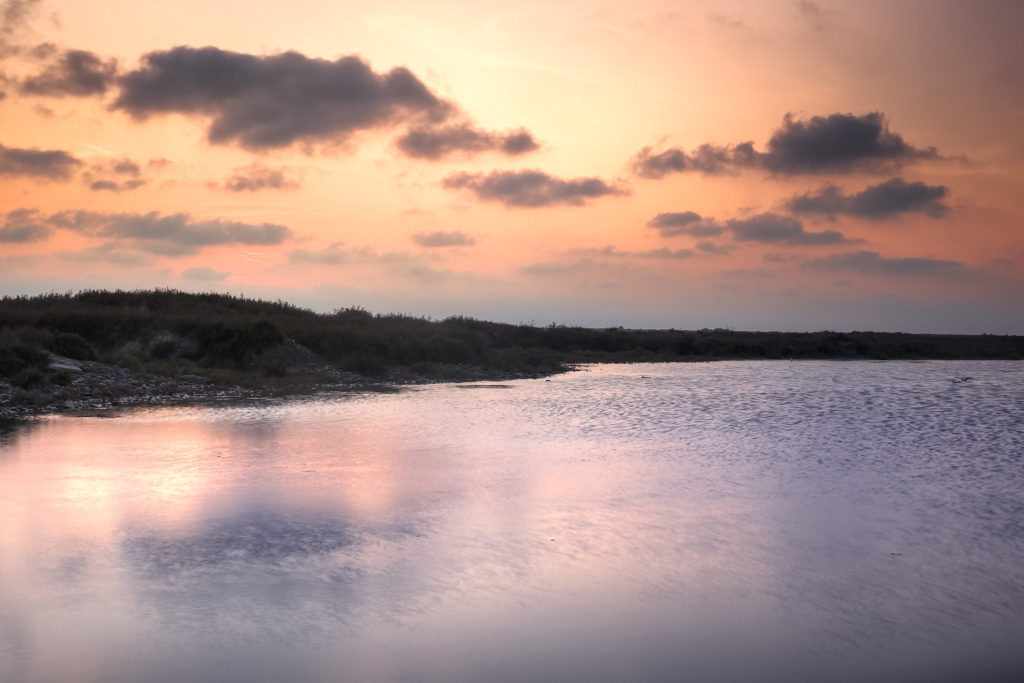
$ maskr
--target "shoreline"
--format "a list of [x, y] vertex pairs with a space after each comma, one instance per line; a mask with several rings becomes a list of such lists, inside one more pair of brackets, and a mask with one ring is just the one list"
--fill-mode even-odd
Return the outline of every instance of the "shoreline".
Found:
[[51, 415], [91, 415], [111, 413], [121, 409], [174, 406], [190, 406], [270, 399], [291, 399], [329, 394], [396, 392], [406, 387], [428, 384], [450, 384], [547, 378], [576, 371], [581, 367], [594, 364], [678, 363], [743, 361], [772, 362], [826, 361], [831, 362], [1001, 362], [1021, 359], [967, 358], [954, 359], [914, 358], [892, 359], [854, 358], [709, 358], [678, 360], [584, 361], [577, 363], [565, 363], [561, 370], [542, 372], [506, 372], [471, 366], [450, 367], [451, 374], [444, 376], [419, 376], [406, 368], [395, 368], [385, 377], [373, 378], [332, 368], [323, 368], [324, 375], [295, 378], [265, 378], [263, 382], [249, 385], [219, 383], [196, 374], [173, 378], [141, 373], [97, 361], [81, 361], [55, 356], [49, 367], [55, 371], [73, 373], [71, 381], [64, 385], [54, 384], [48, 392], [34, 389], [29, 401], [16, 399], [17, 393], [25, 393], [0, 378], [0, 420], [7, 421]]
[[22, 390], [0, 378], [0, 420], [61, 414], [86, 414], [112, 412], [122, 408], [198, 405], [225, 402], [280, 398], [287, 399], [313, 395], [396, 391], [403, 387], [423, 384], [513, 380], [546, 377], [574, 370], [570, 365], [557, 372], [534, 373], [489, 371], [468, 365], [452, 368], [452, 374], [445, 376], [420, 376], [403, 368], [396, 368], [385, 377], [373, 378], [325, 366], [318, 374], [279, 378], [265, 378], [250, 385], [219, 383], [196, 374], [173, 378], [141, 373], [97, 361], [82, 361], [56, 356], [49, 366], [50, 370], [70, 375], [68, 383], [55, 383], [43, 389]]

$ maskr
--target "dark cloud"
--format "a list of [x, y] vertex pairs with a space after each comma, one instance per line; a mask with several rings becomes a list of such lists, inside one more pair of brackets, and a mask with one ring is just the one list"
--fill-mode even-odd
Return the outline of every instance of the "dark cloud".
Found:
[[120, 93], [113, 106], [140, 120], [156, 114], [177, 113], [209, 117], [208, 140], [215, 144], [235, 143], [250, 149], [280, 148], [299, 142], [339, 142], [358, 131], [404, 122], [442, 122], [455, 113], [455, 106], [435, 95], [407, 69], [401, 66], [379, 75], [362, 59], [352, 55], [332, 61], [308, 57], [296, 52], [259, 56], [222, 50], [214, 47], [197, 48], [183, 46], [144, 55], [142, 67], [120, 77]]
[[588, 200], [604, 196], [628, 194], [628, 190], [617, 184], [611, 184], [597, 177], [571, 179], [567, 180], [556, 178], [538, 170], [494, 171], [488, 174], [458, 173], [450, 176], [443, 181], [443, 187], [450, 189], [469, 189], [482, 201], [496, 201], [511, 207], [527, 207], [532, 208], [562, 204], [577, 206], [582, 205]]
[[53, 233], [53, 228], [45, 224], [45, 219], [37, 210], [20, 209], [7, 212], [5, 222], [0, 228], [0, 243], [26, 243], [46, 240]]
[[967, 270], [962, 262], [924, 258], [890, 258], [884, 257], [875, 252], [863, 251], [855, 252], [839, 253], [811, 260], [807, 263], [812, 268], [829, 271], [840, 270], [849, 270], [869, 274], [894, 275], [924, 275], [945, 276], [962, 274]]
[[412, 240], [417, 244], [424, 247], [472, 246], [476, 243], [474, 238], [460, 231], [442, 232], [444, 231], [437, 231], [426, 233], [419, 233], [412, 236]]
[[806, 121], [797, 120], [792, 114], [787, 114], [781, 127], [774, 132], [768, 143], [768, 152], [760, 156], [762, 165], [770, 171], [785, 174], [830, 172], [879, 171], [917, 160], [939, 158], [935, 148], [921, 149], [911, 146], [899, 135], [890, 131], [885, 116], [878, 111], [859, 116], [837, 113], [826, 117], [816, 116]]
[[47, 150], [12, 148], [0, 144], [0, 175], [25, 176], [53, 180], [66, 180], [82, 162], [72, 156], [68, 152], [61, 150]]
[[787, 207], [795, 213], [814, 213], [834, 216], [840, 214], [879, 220], [904, 212], [919, 212], [934, 218], [943, 217], [949, 208], [940, 201], [948, 195], [948, 188], [944, 186], [931, 186], [919, 181], [909, 183], [899, 178], [895, 178], [851, 195], [844, 194], [840, 188], [834, 185], [827, 185], [815, 193], [796, 196], [787, 202]]
[[25, 94], [57, 97], [102, 95], [113, 85], [117, 72], [117, 62], [112, 59], [105, 61], [92, 52], [81, 50], [66, 50], [51, 64], [40, 73], [24, 80], [20, 85], [20, 91]]
[[743, 142], [733, 146], [700, 145], [692, 154], [675, 147], [656, 154], [651, 147], [645, 147], [633, 158], [632, 165], [634, 173], [643, 178], [660, 178], [671, 173], [690, 171], [711, 174], [754, 168], [781, 175], [861, 172], [882, 173], [914, 161], [941, 158], [935, 147], [920, 149], [909, 144], [899, 135], [890, 131], [886, 118], [878, 111], [859, 116], [839, 113], [801, 120], [788, 113], [768, 141], [766, 152], [757, 151], [752, 142]]
[[205, 267], [199, 267], [189, 268], [182, 271], [181, 276], [184, 279], [203, 281], [207, 282], [220, 281], [224, 280], [230, 276], [230, 272], [221, 271], [217, 271], [212, 268], [203, 266]]
[[667, 213], [660, 213], [648, 222], [648, 226], [657, 229], [663, 237], [670, 237], [682, 235], [687, 235], [695, 237], [709, 237], [721, 235], [725, 228], [711, 220], [702, 218], [699, 214], [691, 211]]
[[191, 254], [206, 246], [239, 244], [258, 245], [279, 245], [292, 235], [287, 227], [268, 223], [256, 224], [219, 220], [197, 220], [183, 213], [162, 216], [154, 212], [146, 214], [107, 214], [83, 211], [54, 214], [47, 219], [51, 225], [88, 235], [116, 239], [120, 243], [145, 252], [167, 256], [177, 256]]
[[801, 222], [795, 218], [769, 213], [763, 213], [747, 219], [731, 219], [725, 223], [737, 241], [749, 241], [770, 244], [784, 244], [798, 246], [808, 246], [842, 244], [851, 242], [838, 231], [809, 232], [805, 231]]
[[249, 166], [234, 169], [232, 176], [223, 182], [223, 188], [233, 192], [250, 192], [268, 189], [294, 189], [299, 187], [299, 183], [287, 175], [287, 169], [271, 168], [258, 164], [253, 164]]
[[536, 150], [539, 146], [530, 133], [525, 130], [502, 133], [481, 130], [467, 123], [460, 123], [444, 126], [419, 126], [412, 128], [396, 142], [403, 153], [410, 157], [432, 160], [437, 160], [453, 154], [470, 154], [491, 151], [495, 151], [511, 156], [515, 156]]

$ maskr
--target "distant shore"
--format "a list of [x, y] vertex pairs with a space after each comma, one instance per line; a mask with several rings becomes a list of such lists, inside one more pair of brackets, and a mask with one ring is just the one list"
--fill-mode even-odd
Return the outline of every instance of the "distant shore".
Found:
[[512, 325], [456, 316], [438, 321], [404, 315], [376, 315], [354, 307], [322, 315], [281, 302], [268, 302], [216, 294], [196, 294], [167, 290], [96, 292], [0, 298], [0, 417], [54, 412], [107, 410], [118, 406], [200, 402], [343, 391], [371, 391], [411, 383], [492, 380], [545, 376], [569, 370], [575, 364], [606, 362], [681, 362], [764, 359], [946, 359], [1024, 360], [1024, 335], [946, 335], [866, 332], [748, 332], [723, 329], [671, 330], [596, 329], [558, 325]]

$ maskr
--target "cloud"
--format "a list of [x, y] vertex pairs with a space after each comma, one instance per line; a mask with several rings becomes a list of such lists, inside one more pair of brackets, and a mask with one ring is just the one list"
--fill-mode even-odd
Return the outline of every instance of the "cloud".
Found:
[[48, 150], [13, 148], [0, 144], [0, 175], [22, 176], [53, 180], [66, 180], [82, 162], [63, 150]]
[[828, 22], [828, 16], [834, 13], [825, 10], [816, 2], [809, 0], [798, 0], [794, 3], [797, 11], [808, 24], [820, 32], [824, 30]]
[[939, 158], [936, 148], [921, 149], [911, 146], [899, 135], [890, 131], [885, 116], [879, 112], [872, 112], [861, 116], [835, 113], [827, 117], [816, 116], [807, 121], [801, 121], [788, 114], [784, 117], [782, 126], [774, 132], [768, 143], [768, 152], [762, 156], [762, 165], [770, 171], [786, 174], [827, 172], [878, 171], [900, 166], [904, 162]]
[[674, 148], [655, 154], [652, 147], [644, 147], [634, 158], [632, 162], [633, 173], [641, 177], [655, 179], [661, 178], [671, 173], [694, 171], [709, 175], [733, 172], [738, 168], [756, 165], [757, 155], [753, 150], [752, 143], [747, 142], [733, 147], [728, 147], [702, 143], [693, 153], [687, 153], [679, 148]]
[[89, 188], [94, 191], [106, 191], [121, 192], [133, 190], [146, 184], [146, 181], [141, 179], [133, 179], [120, 182], [109, 180], [100, 180], [89, 183]]
[[474, 238], [460, 231], [442, 232], [444, 231], [437, 231], [426, 233], [418, 233], [412, 236], [412, 240], [417, 244], [424, 247], [472, 246], [476, 243]]
[[301, 249], [293, 250], [289, 256], [290, 263], [299, 263], [323, 265], [337, 265], [352, 262], [354, 250], [350, 248], [343, 248], [341, 244], [333, 244], [322, 250], [316, 251]]
[[267, 189], [294, 189], [299, 187], [299, 182], [287, 176], [287, 169], [271, 168], [258, 164], [254, 164], [234, 169], [231, 177], [224, 181], [223, 185], [224, 189], [234, 192], [252, 192]]
[[178, 256], [196, 253], [200, 248], [208, 246], [237, 244], [258, 245], [279, 245], [292, 235], [287, 227], [268, 223], [256, 224], [219, 220], [197, 220], [183, 213], [162, 216], [155, 212], [144, 214], [107, 214], [85, 211], [69, 212], [51, 215], [48, 219], [51, 225], [91, 236], [112, 238], [141, 251], [166, 256]]
[[587, 272], [602, 268], [607, 268], [607, 264], [600, 264], [588, 259], [584, 259], [573, 262], [542, 262], [524, 265], [519, 268], [519, 272], [528, 275], [554, 276]]
[[186, 279], [210, 282], [213, 281], [220, 281], [224, 280], [230, 276], [230, 272], [221, 271], [217, 271], [209, 267], [195, 267], [186, 269], [181, 272], [181, 278]]
[[405, 252], [379, 252], [367, 247], [346, 247], [340, 243], [334, 243], [321, 250], [296, 249], [289, 255], [289, 261], [294, 264], [309, 264], [333, 266], [342, 265], [360, 266], [365, 265], [385, 267], [393, 276], [407, 278], [423, 283], [435, 284], [451, 279], [453, 275], [451, 271], [435, 268], [428, 264], [419, 256]]
[[146, 184], [146, 180], [141, 177], [141, 166], [130, 159], [125, 158], [118, 160], [109, 160], [102, 163], [94, 163], [83, 175], [82, 180], [92, 191], [106, 191], [121, 192], [133, 190]]
[[96, 246], [74, 252], [59, 252], [59, 256], [68, 260], [84, 262], [102, 262], [128, 266], [142, 266], [151, 264], [151, 259], [138, 251], [125, 251], [117, 244], [113, 242], [107, 242]]
[[622, 251], [612, 245], [599, 249], [574, 249], [567, 252], [571, 256], [594, 257], [670, 259], [687, 259], [695, 256], [692, 249], [683, 249], [671, 250], [665, 247], [642, 251]]
[[28, 243], [46, 240], [53, 233], [53, 228], [45, 224], [45, 220], [37, 210], [25, 209], [20, 209], [7, 212], [5, 223], [0, 228], [0, 243]]
[[105, 61], [95, 54], [84, 50], [66, 50], [51, 64], [40, 73], [22, 81], [19, 87], [20, 91], [25, 94], [57, 97], [102, 95], [113, 85], [117, 72], [117, 62], [112, 59]]
[[649, 147], [642, 148], [632, 161], [633, 172], [640, 177], [657, 179], [672, 173], [692, 171], [713, 174], [752, 168], [779, 175], [865, 172], [880, 173], [897, 169], [904, 164], [926, 159], [942, 158], [934, 147], [923, 149], [912, 146], [899, 135], [890, 131], [886, 118], [879, 111], [860, 115], [838, 113], [801, 120], [788, 113], [767, 143], [767, 152], [757, 151], [751, 141], [729, 146], [703, 144], [690, 154], [677, 147], [656, 153]]
[[20, 51], [20, 46], [12, 42], [12, 38], [28, 25], [28, 21], [42, 0], [6, 0], [0, 7], [0, 59], [13, 52]]
[[27, 22], [32, 13], [42, 0], [6, 0], [0, 8], [0, 33], [9, 34], [23, 27]]
[[849, 270], [867, 274], [894, 275], [921, 275], [944, 276], [964, 274], [966, 267], [962, 262], [924, 258], [891, 258], [883, 257], [875, 252], [863, 251], [834, 254], [809, 261], [808, 265], [815, 269], [827, 271], [842, 270]]
[[832, 217], [840, 214], [879, 220], [904, 212], [920, 212], [937, 219], [948, 212], [948, 207], [939, 201], [948, 195], [948, 188], [944, 186], [931, 186], [919, 181], [909, 183], [898, 177], [851, 195], [844, 194], [841, 188], [830, 184], [825, 186], [813, 194], [808, 193], [791, 198], [786, 205], [794, 213], [823, 214]]
[[733, 247], [726, 245], [721, 245], [717, 243], [705, 240], [697, 241], [696, 248], [703, 253], [724, 255], [733, 251]]
[[291, 263], [303, 263], [323, 265], [337, 265], [353, 263], [396, 264], [406, 264], [412, 262], [418, 262], [416, 258], [408, 253], [398, 252], [390, 252], [380, 253], [366, 247], [346, 247], [341, 243], [334, 243], [321, 250], [317, 251], [298, 249], [292, 251], [289, 258]]
[[257, 56], [210, 47], [198, 48], [180, 46], [169, 50], [152, 52], [144, 56], [142, 67], [119, 78], [120, 92], [113, 106], [140, 120], [159, 114], [176, 113], [210, 118], [207, 136], [211, 144], [235, 143], [252, 150], [287, 147], [297, 142], [342, 142], [355, 132], [405, 122], [443, 122], [456, 111], [454, 106], [436, 95], [404, 66], [380, 75], [358, 56], [346, 56], [333, 61], [308, 57], [293, 51], [267, 56]]
[[809, 232], [805, 231], [801, 222], [796, 218], [769, 213], [763, 213], [747, 219], [732, 219], [726, 222], [726, 226], [736, 240], [773, 244], [782, 244], [798, 246], [810, 246], [840, 244], [852, 242], [837, 231]]
[[432, 127], [420, 126], [412, 128], [397, 140], [398, 148], [409, 157], [431, 160], [437, 160], [456, 153], [469, 154], [482, 152], [495, 151], [511, 156], [515, 156], [536, 150], [539, 146], [528, 131], [524, 130], [502, 133], [497, 133], [481, 130], [467, 123], [458, 123], [453, 125]]
[[682, 235], [687, 235], [695, 237], [709, 237], [721, 235], [724, 228], [712, 220], [702, 218], [699, 214], [691, 211], [672, 213], [660, 213], [649, 221], [647, 225], [658, 230], [663, 237], [672, 237]]
[[604, 196], [627, 195], [629, 190], [617, 184], [612, 184], [595, 177], [565, 180], [553, 177], [539, 170], [494, 171], [486, 175], [475, 173], [456, 173], [443, 180], [443, 187], [450, 189], [469, 189], [481, 200], [499, 202], [511, 207], [527, 207], [532, 208], [564, 204], [575, 206], [583, 205], [588, 200]]

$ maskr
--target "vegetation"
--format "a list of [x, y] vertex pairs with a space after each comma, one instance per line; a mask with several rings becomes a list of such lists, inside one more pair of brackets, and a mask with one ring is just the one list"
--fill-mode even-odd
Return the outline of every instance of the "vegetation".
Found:
[[322, 315], [284, 302], [269, 302], [212, 293], [194, 294], [171, 290], [147, 291], [95, 291], [0, 299], [0, 379], [25, 390], [66, 381], [66, 374], [50, 368], [49, 353], [82, 361], [94, 360], [159, 377], [199, 376], [226, 384], [312, 383], [334, 371], [386, 379], [452, 379], [505, 375], [534, 376], [565, 370], [568, 364], [591, 362], [688, 361], [735, 359], [1024, 359], [1024, 337], [988, 335], [934, 335], [864, 332], [744, 332], [720, 329], [690, 331], [668, 330], [593, 329], [552, 324], [546, 327], [487, 322], [461, 316], [438, 321], [404, 315], [375, 315], [357, 307]]

